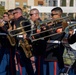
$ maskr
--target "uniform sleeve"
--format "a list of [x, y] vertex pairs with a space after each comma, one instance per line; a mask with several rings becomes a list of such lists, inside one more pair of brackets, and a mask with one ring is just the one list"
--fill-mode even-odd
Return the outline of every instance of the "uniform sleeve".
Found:
[[75, 43], [76, 41], [76, 32], [75, 34], [69, 37], [68, 38], [68, 43], [71, 44]]

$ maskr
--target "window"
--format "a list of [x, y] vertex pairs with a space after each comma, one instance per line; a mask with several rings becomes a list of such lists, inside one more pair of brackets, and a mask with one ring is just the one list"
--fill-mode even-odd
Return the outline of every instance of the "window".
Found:
[[27, 5], [25, 1], [23, 4], [23, 8], [26, 8]]
[[39, 13], [40, 17], [42, 16], [42, 13]]
[[57, 6], [57, 0], [53, 0], [53, 6]]
[[17, 7], [21, 4], [18, 2], [16, 2], [15, 5]]
[[3, 6], [5, 6], [5, 2], [3, 1], [1, 1], [0, 4]]
[[25, 2], [24, 1], [23, 6], [26, 6], [28, 4]]
[[43, 5], [43, 1], [38, 1], [38, 6], [42, 6]]

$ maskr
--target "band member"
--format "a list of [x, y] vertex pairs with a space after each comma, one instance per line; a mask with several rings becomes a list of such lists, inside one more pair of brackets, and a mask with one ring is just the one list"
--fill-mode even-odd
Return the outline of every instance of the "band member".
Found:
[[[11, 40], [14, 41], [14, 45], [10, 45], [10, 61], [9, 59], [10, 63], [9, 62], [10, 73], [11, 75], [16, 74], [15, 63], [14, 59], [15, 53], [15, 43], [16, 45], [15, 37], [12, 37], [9, 35], [11, 38]], [[10, 9], [9, 11], [8, 9], [8, 14], [10, 27], [8, 30], [8, 32], [12, 30], [13, 30], [14, 26], [14, 17], [13, 13], [14, 9]], [[14, 39], [15, 40], [13, 40], [13, 39]]]
[[[28, 35], [29, 37], [28, 33], [29, 34], [28, 32], [26, 36], [26, 34], [25, 32], [24, 34], [16, 36], [17, 41], [16, 52], [15, 61], [17, 74], [23, 75], [27, 74], [25, 75], [29, 74], [27, 75], [34, 75], [34, 73], [31, 63], [30, 58], [31, 60], [31, 57], [29, 58], [26, 57], [27, 54], [24, 53], [23, 49], [20, 44], [22, 43], [19, 43], [21, 39], [22, 42], [26, 41], [26, 37]], [[14, 9], [14, 13], [13, 13], [15, 21], [14, 29], [16, 29], [20, 27], [22, 27], [26, 25], [30, 25], [30, 24], [29, 20], [23, 17], [22, 13], [23, 13], [21, 8], [18, 7]], [[30, 29], [30, 27], [26, 28], [28, 29], [24, 28], [26, 29], [21, 29], [20, 32], [26, 30], [26, 31]], [[29, 42], [25, 42], [25, 46], [26, 44], [27, 43]], [[23, 21], [24, 21], [23, 23], [22, 21]], [[22, 23], [21, 25], [21, 21]], [[23, 37], [20, 37], [21, 36]]]
[[9, 21], [11, 25], [10, 29], [8, 30], [12, 30], [14, 25], [14, 14], [13, 16], [14, 9], [11, 9], [9, 10], [8, 11], [9, 20], [11, 21]]
[[[62, 68], [63, 70], [64, 66], [63, 59], [62, 57], [64, 49], [63, 45], [61, 44], [63, 43], [58, 44], [60, 43], [56, 43], [50, 42], [51, 43], [47, 43], [46, 51], [45, 54], [46, 52], [45, 57], [45, 61], [47, 65], [46, 67], [48, 68], [46, 70], [48, 71], [45, 71], [45, 74], [48, 75], [46, 74], [51, 75], [59, 75], [59, 74]], [[61, 41], [65, 33], [61, 33], [62, 31], [62, 27], [59, 28], [55, 29], [57, 30], [53, 30], [49, 32], [51, 35], [56, 33], [60, 33], [59, 34], [51, 36], [50, 36], [49, 40], [51, 41], [55, 41], [56, 40]], [[51, 11], [51, 17], [53, 20], [58, 19], [62, 17], [63, 10], [59, 7], [55, 7], [57, 8], [53, 8]], [[60, 26], [62, 26], [62, 23], [60, 22], [56, 23], [58, 24], [51, 23], [49, 26], [48, 24], [49, 28], [54, 28]], [[48, 40], [47, 39], [47, 41], [48, 41]]]
[[[1, 27], [0, 31], [5, 32], [9, 29], [8, 21], [9, 22], [8, 12], [5, 12], [3, 16], [3, 20], [1, 24], [0, 22], [0, 27]], [[4, 29], [2, 29], [3, 26]]]
[[10, 44], [8, 38], [7, 40], [7, 35], [5, 34], [8, 34], [9, 24], [8, 23], [9, 21], [8, 12], [4, 12], [3, 16], [3, 20], [0, 24], [0, 33], [2, 33], [2, 35], [0, 35], [0, 40], [1, 44], [0, 55], [1, 59], [0, 57], [0, 69], [1, 67], [0, 74], [3, 75], [10, 74], [9, 64], [10, 62], [9, 63], [10, 53]]
[[[35, 74], [38, 75], [43, 75], [43, 58], [46, 46], [46, 41], [43, 39], [39, 39], [41, 40], [35, 41], [32, 43], [33, 49], [33, 53], [35, 57], [35, 61], [34, 59], [35, 63], [34, 66], [36, 67], [36, 71]], [[41, 21], [40, 17], [39, 16], [39, 10], [35, 8], [34, 8], [30, 10], [30, 19], [32, 26], [31, 24], [31, 29], [32, 31], [31, 32], [32, 39], [35, 39], [41, 37], [41, 35], [40, 34], [33, 36], [32, 35], [32, 34], [36, 33], [40, 33], [42, 31], [39, 25], [39, 24]], [[33, 29], [37, 28], [36, 29], [36, 30]]]

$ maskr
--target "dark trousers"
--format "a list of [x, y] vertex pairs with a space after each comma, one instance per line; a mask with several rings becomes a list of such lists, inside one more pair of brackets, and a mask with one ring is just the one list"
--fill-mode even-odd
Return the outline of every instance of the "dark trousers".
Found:
[[1, 48], [0, 51], [0, 75], [7, 75], [5, 74], [9, 73], [8, 64], [9, 66], [9, 58], [8, 49], [6, 48]]
[[23, 50], [19, 50], [19, 48], [16, 52], [16, 55], [18, 66], [19, 71], [18, 75], [28, 75], [26, 74], [30, 75], [34, 75], [33, 67], [32, 66], [31, 62], [29, 58], [26, 58], [25, 54], [24, 54]]
[[35, 75], [43, 75], [43, 70], [44, 58], [41, 56], [36, 56], [35, 65], [36, 63], [36, 70]]
[[15, 48], [11, 46], [10, 49], [9, 54], [10, 52], [9, 64], [10, 75], [15, 75], [16, 73], [15, 62], [14, 58], [15, 54]]

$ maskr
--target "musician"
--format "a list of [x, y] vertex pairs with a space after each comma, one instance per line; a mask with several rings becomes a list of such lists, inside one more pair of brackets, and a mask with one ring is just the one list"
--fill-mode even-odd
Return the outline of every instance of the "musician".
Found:
[[0, 35], [1, 48], [0, 49], [0, 66], [1, 70], [0, 71], [0, 75], [3, 75], [10, 74], [10, 70], [9, 66], [10, 60], [9, 62], [10, 54], [10, 47], [11, 49], [9, 41], [7, 38], [7, 35], [5, 34], [8, 34], [9, 25], [8, 21], [9, 22], [8, 12], [4, 12], [3, 17], [2, 23], [0, 25], [0, 33], [2, 33], [2, 35]]
[[[34, 66], [33, 64], [34, 67], [34, 71], [36, 66], [36, 70], [35, 74], [38, 75], [43, 75], [43, 58], [46, 46], [46, 41], [43, 39], [39, 39], [41, 40], [35, 41], [32, 43], [33, 50], [33, 53], [35, 57], [35, 61], [34, 59], [35, 65], [33, 62]], [[39, 24], [41, 21], [39, 14], [39, 10], [35, 8], [34, 8], [30, 10], [30, 15], [31, 27], [31, 31], [32, 29], [31, 33], [32, 39], [35, 39], [41, 37], [41, 35], [40, 34], [33, 36], [32, 35], [32, 34], [36, 33], [40, 33], [42, 31], [39, 25]], [[34, 29], [35, 29], [35, 30], [34, 31]]]
[[[8, 12], [4, 12], [3, 17], [3, 19], [1, 23], [0, 24], [0, 32], [3, 33], [8, 34], [8, 31], [10, 27], [9, 25], [9, 21]], [[1, 44], [6, 47], [10, 46], [8, 44], [11, 44], [9, 43], [7, 44]], [[6, 40], [6, 39], [5, 38], [5, 40]], [[8, 40], [8, 39], [7, 38], [7, 40]]]
[[[9, 19], [8, 16], [8, 12], [4, 12], [3, 16], [3, 20], [1, 24], [0, 22], [0, 29], [1, 27], [0, 32], [8, 31], [6, 30], [9, 28], [8, 23]], [[1, 28], [4, 27], [4, 29]]]
[[[9, 62], [10, 73], [11, 75], [16, 74], [15, 63], [14, 59], [15, 53], [15, 45], [13, 46], [14, 45], [10, 45], [10, 60], [9, 58], [10, 64]], [[9, 31], [10, 31], [14, 29], [14, 14], [13, 16], [14, 9], [10, 9], [9, 11], [8, 9], [8, 14], [10, 27], [8, 30]], [[14, 41], [16, 40], [13, 40], [11, 37], [12, 41]], [[14, 37], [13, 37], [14, 39], [16, 38]], [[9, 34], [9, 36], [10, 36], [10, 35]]]
[[[47, 67], [46, 65], [47, 69], [46, 70], [48, 71], [45, 71], [46, 75], [48, 74], [49, 75], [59, 75], [59, 74], [61, 70], [61, 68], [62, 70], [64, 66], [63, 61], [62, 55], [63, 55], [64, 48], [62, 44], [63, 43], [55, 43], [51, 42], [52, 41], [57, 41], [55, 40], [60, 41], [61, 41], [65, 33], [61, 33], [62, 32], [62, 28], [60, 28], [62, 27], [58, 28], [49, 32], [50, 34], [51, 35], [56, 33], [60, 33], [58, 34], [54, 35], [50, 37], [49, 38], [47, 41], [50, 40], [50, 41], [50, 43], [47, 43], [47, 45], [45, 55], [45, 60]], [[51, 12], [51, 17], [53, 20], [57, 19], [62, 18], [63, 11], [60, 7], [56, 7], [52, 9]], [[60, 26], [62, 26], [62, 23], [60, 22], [56, 23], [58, 24], [51, 23], [49, 26], [49, 28], [54, 28]]]
[[10, 29], [8, 30], [12, 30], [14, 26], [14, 14], [13, 16], [14, 9], [10, 9], [9, 11], [8, 9], [8, 16], [10, 21], [9, 21], [11, 25]]
[[[34, 75], [33, 69], [31, 63], [30, 58], [27, 58], [24, 52], [19, 44], [20, 39], [21, 40], [24, 41], [26, 38], [26, 34], [22, 34], [21, 36], [23, 37], [18, 37], [21, 35], [16, 36], [17, 43], [16, 48], [16, 50], [15, 61], [17, 74], [24, 75], [28, 74], [29, 75]], [[21, 8], [17, 7], [18, 8], [15, 8], [13, 13], [15, 22], [14, 27], [14, 29], [18, 29], [16, 28], [27, 25], [30, 25], [30, 21], [29, 23], [28, 19], [24, 18], [22, 14], [23, 13]], [[23, 25], [19, 24], [23, 21], [27, 21], [23, 23], [21, 24]], [[26, 31], [30, 29], [30, 28], [29, 26], [26, 30], [25, 28]], [[20, 31], [21, 31], [21, 30], [20, 29]], [[27, 34], [28, 36], [28, 33]]]

